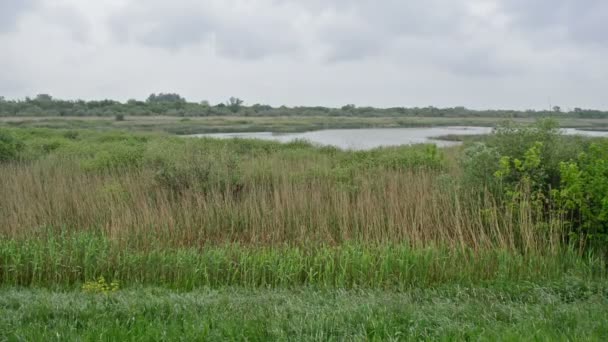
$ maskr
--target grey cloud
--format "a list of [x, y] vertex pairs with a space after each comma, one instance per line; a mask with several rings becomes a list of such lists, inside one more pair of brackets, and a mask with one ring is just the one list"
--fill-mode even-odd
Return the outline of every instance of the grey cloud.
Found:
[[263, 13], [263, 11], [248, 11], [235, 7], [233, 2], [206, 2], [176, 1], [169, 7], [165, 6], [163, 1], [148, 1], [134, 0], [127, 9], [114, 15], [109, 21], [118, 40], [129, 40], [148, 46], [174, 50], [201, 44], [213, 44], [219, 54], [232, 58], [257, 59], [270, 55], [294, 51], [298, 45], [288, 18], [281, 18]]
[[560, 40], [559, 34], [563, 32], [566, 38], [576, 45], [580, 43], [608, 45], [608, 3], [604, 0], [537, 0], [533, 1], [523, 0], [502, 0], [501, 7], [513, 20], [513, 25], [521, 30], [544, 31], [544, 35], [538, 38], [548, 40]]
[[435, 0], [422, 2], [410, 1], [383, 1], [381, 5], [371, 0], [358, 1], [333, 1], [331, 6], [325, 9], [339, 14], [319, 29], [318, 36], [327, 48], [327, 61], [333, 63], [343, 61], [353, 61], [378, 56], [388, 56], [400, 63], [415, 63], [421, 65], [429, 64], [455, 75], [470, 75], [482, 77], [493, 77], [517, 73], [519, 67], [501, 59], [497, 46], [475, 41], [476, 37], [466, 30], [466, 24], [474, 19], [466, 6], [466, 2]]
[[[247, 2], [252, 8], [244, 8], [241, 1], [214, 1], [198, 2], [186, 0], [175, 1], [168, 7], [164, 1], [152, 1], [132, 0], [126, 8], [113, 16], [110, 23], [118, 39], [134, 41], [144, 45], [175, 50], [189, 46], [213, 41], [219, 54], [230, 57], [248, 59], [260, 58], [267, 55], [296, 53], [319, 48], [318, 44], [326, 50], [325, 60], [332, 62], [365, 58], [379, 53], [395, 39], [404, 36], [436, 36], [453, 37], [459, 33], [466, 18], [466, 8], [462, 3], [446, 0], [430, 0], [423, 3], [415, 1], [386, 0], [381, 3], [371, 0], [346, 1], [342, 0], [325, 1], [315, 0], [303, 2], [292, 0], [262, 0]], [[306, 18], [299, 32], [293, 22], [302, 17]]]
[[437, 64], [442, 66], [446, 70], [454, 74], [462, 76], [467, 76], [488, 77], [495, 78], [505, 76], [512, 76], [521, 74], [522, 70], [519, 66], [501, 60], [493, 50], [485, 51], [473, 50], [442, 60]]
[[2, 0], [0, 3], [0, 33], [12, 31], [14, 29], [18, 22], [19, 17], [26, 12], [34, 8], [38, 1], [39, 0]]
[[[608, 0], [202, 0], [107, 0], [99, 2], [80, 0], [0, 0], [0, 65], [4, 65], [0, 81], [0, 93], [25, 96], [37, 91], [72, 97], [130, 97], [170, 88], [190, 98], [205, 97], [212, 101], [219, 101], [232, 94], [240, 95], [253, 103], [263, 101], [273, 104], [347, 104], [350, 98], [382, 106], [402, 104], [404, 91], [421, 104], [442, 104], [536, 106], [539, 96], [563, 97], [563, 105], [569, 102], [581, 106], [607, 106], [603, 92], [606, 88], [608, 32]], [[54, 53], [48, 58], [40, 58], [50, 51]]]
[[75, 41], [82, 43], [86, 43], [88, 39], [91, 28], [89, 23], [83, 14], [76, 9], [65, 5], [56, 5], [58, 6], [41, 7], [40, 12], [41, 15], [46, 22], [61, 28], [68, 32]]
[[[328, 47], [328, 60], [332, 62], [342, 60], [354, 60], [390, 53], [388, 49], [404, 38], [442, 39], [446, 40], [455, 39], [462, 39], [464, 24], [468, 18], [466, 8], [462, 2], [439, 0], [433, 0], [424, 2], [388, 0], [379, 5], [377, 1], [367, 0], [357, 1], [334, 1], [325, 9], [336, 14], [334, 19], [321, 26], [317, 34], [321, 42]], [[401, 50], [408, 50], [406, 46]]]
[[[152, 23], [150, 23], [149, 28], [135, 34], [134, 39], [148, 46], [161, 47], [172, 49], [179, 49], [189, 45], [196, 44], [208, 38], [212, 31], [212, 27], [209, 22], [210, 20], [203, 15], [196, 15], [194, 12], [180, 16], [171, 18], [166, 17], [161, 21], [156, 20]], [[130, 27], [124, 23], [120, 25], [126, 32], [119, 34], [129, 33]]]

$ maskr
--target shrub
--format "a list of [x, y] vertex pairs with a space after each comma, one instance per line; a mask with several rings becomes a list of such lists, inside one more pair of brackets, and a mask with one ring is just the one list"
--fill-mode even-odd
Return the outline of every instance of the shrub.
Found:
[[23, 143], [18, 139], [14, 135], [8, 131], [4, 130], [0, 130], [0, 162], [4, 162], [13, 160], [17, 159], [20, 152], [23, 148]]
[[500, 154], [495, 147], [490, 147], [484, 143], [476, 142], [465, 149], [461, 163], [464, 173], [464, 182], [467, 187], [474, 187], [496, 189], [497, 181], [494, 175], [499, 164]]
[[424, 169], [439, 170], [444, 167], [444, 160], [443, 155], [435, 145], [419, 145], [415, 146], [390, 147], [374, 149], [369, 151], [359, 151], [343, 154], [338, 163], [338, 168], [342, 169], [347, 168], [351, 168], [355, 170], [359, 170], [379, 168], [383, 169], [396, 170]]
[[524, 205], [532, 208], [536, 214], [535, 220], [541, 225], [554, 217], [562, 217], [569, 228], [569, 235], [577, 242], [591, 241], [594, 246], [608, 243], [608, 142], [593, 143], [588, 139], [561, 135], [554, 121], [542, 120], [532, 127], [516, 126], [509, 124], [497, 128], [486, 144], [476, 144], [467, 148], [462, 162], [465, 171], [464, 180], [469, 184], [490, 184], [491, 191], [508, 206]]
[[608, 142], [592, 144], [587, 152], [581, 153], [575, 161], [561, 163], [560, 167], [561, 179], [561, 188], [556, 193], [562, 208], [566, 211], [569, 218], [572, 230], [571, 235], [575, 237], [583, 237], [589, 240], [592, 244], [606, 247], [608, 243]]
[[[526, 159], [526, 154], [532, 153], [531, 149], [536, 148], [540, 162], [538, 172], [543, 173], [543, 180], [538, 179], [547, 187], [556, 188], [559, 186], [560, 178], [560, 163], [575, 158], [584, 148], [586, 143], [581, 137], [576, 137], [566, 136], [560, 133], [558, 122], [552, 119], [543, 119], [538, 121], [533, 125], [525, 126], [512, 123], [505, 123], [497, 127], [488, 142], [488, 146], [495, 148], [501, 157], [509, 157], [513, 164], [516, 160], [523, 161]], [[520, 179], [516, 177], [510, 177], [510, 183], [517, 183]]]
[[462, 162], [465, 171], [464, 178], [468, 184], [489, 185], [495, 195], [500, 196], [507, 192], [513, 192], [517, 187], [525, 186], [538, 195], [548, 196], [551, 189], [557, 189], [560, 184], [560, 163], [575, 158], [585, 147], [584, 141], [579, 138], [561, 135], [555, 120], [544, 119], [531, 126], [516, 125], [512, 123], [505, 123], [497, 127], [486, 143], [477, 143], [466, 149]]
[[84, 159], [81, 164], [85, 170], [94, 171], [98, 171], [118, 169], [128, 168], [140, 166], [143, 158], [143, 147], [136, 145], [130, 145], [122, 143], [111, 143], [100, 147], [99, 151], [95, 152], [92, 158]]

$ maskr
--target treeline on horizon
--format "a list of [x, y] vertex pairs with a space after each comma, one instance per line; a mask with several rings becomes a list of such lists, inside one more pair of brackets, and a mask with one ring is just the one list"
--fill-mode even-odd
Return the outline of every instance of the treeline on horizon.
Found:
[[153, 116], [157, 115], [190, 117], [203, 116], [340, 116], [377, 117], [477, 117], [534, 118], [540, 117], [555, 116], [581, 118], [608, 118], [608, 111], [589, 109], [575, 108], [571, 111], [563, 111], [559, 106], [555, 106], [550, 110], [474, 110], [463, 107], [437, 108], [432, 106], [407, 108], [403, 107], [382, 108], [366, 107], [358, 107], [352, 104], [348, 104], [339, 108], [334, 108], [318, 106], [277, 107], [261, 104], [245, 105], [243, 100], [233, 96], [224, 103], [213, 105], [207, 101], [195, 102], [190, 102], [178, 94], [172, 93], [161, 93], [150, 95], [145, 101], [141, 101], [133, 99], [123, 102], [108, 99], [87, 101], [83, 100], [67, 100], [57, 99], [47, 94], [39, 94], [33, 98], [27, 97], [23, 100], [10, 100], [0, 96], [0, 116]]

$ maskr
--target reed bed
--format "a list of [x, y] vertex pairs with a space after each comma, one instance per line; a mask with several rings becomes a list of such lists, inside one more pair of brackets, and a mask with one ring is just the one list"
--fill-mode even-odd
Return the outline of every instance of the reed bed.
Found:
[[583, 277], [604, 277], [605, 263], [600, 257], [582, 256], [567, 244], [560, 217], [537, 219], [538, 215], [523, 199], [518, 206], [506, 206], [486, 191], [468, 188], [459, 181], [462, 171], [457, 162], [458, 148], [441, 151], [431, 146], [388, 148], [365, 152], [351, 152], [316, 147], [300, 142], [285, 144], [243, 140], [188, 140], [158, 135], [137, 135], [120, 133], [17, 131], [26, 144], [19, 160], [0, 163], [0, 284], [27, 286], [73, 286], [101, 275], [128, 284], [160, 285], [184, 289], [227, 286], [280, 287], [307, 285], [326, 287], [383, 287], [400, 288], [448, 283], [480, 283], [507, 280], [543, 281], [573, 274]]
[[534, 214], [524, 206], [513, 208], [500, 207], [491, 197], [461, 189], [444, 174], [431, 170], [377, 170], [359, 175], [356, 184], [344, 184], [327, 175], [304, 175], [296, 170], [302, 165], [290, 168], [288, 162], [272, 160], [266, 165], [252, 165], [249, 171], [256, 167], [275, 170], [257, 183], [253, 174], [245, 175], [244, 185], [212, 186], [209, 190], [186, 189], [178, 193], [157, 184], [153, 170], [139, 169], [125, 172], [97, 173], [82, 172], [78, 165], [67, 160], [51, 160], [28, 164], [19, 164], [0, 167], [3, 176], [0, 183], [4, 203], [0, 208], [0, 233], [10, 237], [27, 237], [53, 227], [65, 231], [99, 231], [119, 241], [133, 236], [165, 241], [168, 245], [195, 247], [210, 244], [236, 242], [247, 245], [305, 245], [312, 242], [336, 246], [346, 242], [378, 243], [405, 243], [418, 247], [441, 245], [457, 248], [519, 250], [542, 250], [559, 248], [561, 241], [559, 222], [542, 233], [538, 231], [533, 218]]

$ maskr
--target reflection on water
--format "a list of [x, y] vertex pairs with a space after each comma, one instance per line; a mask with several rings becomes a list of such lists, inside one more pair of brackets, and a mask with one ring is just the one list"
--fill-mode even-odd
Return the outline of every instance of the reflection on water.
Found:
[[[296, 133], [282, 133], [260, 132], [203, 134], [191, 135], [193, 137], [234, 138], [249, 138], [288, 142], [296, 140], [305, 140], [318, 145], [329, 145], [344, 149], [363, 150], [384, 146], [393, 146], [426, 143], [433, 143], [441, 147], [458, 145], [458, 142], [438, 140], [433, 137], [448, 135], [478, 135], [491, 133], [492, 128], [488, 127], [454, 126], [450, 127], [406, 128], [381, 128], [359, 129], [335, 129]], [[608, 131], [603, 132], [595, 131], [585, 131], [568, 128], [563, 130], [565, 134], [577, 134], [598, 137], [608, 137]]]

